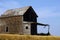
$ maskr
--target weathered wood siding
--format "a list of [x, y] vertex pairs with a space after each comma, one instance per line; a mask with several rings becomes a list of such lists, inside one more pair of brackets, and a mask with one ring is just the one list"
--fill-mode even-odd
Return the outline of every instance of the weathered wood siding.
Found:
[[[19, 34], [23, 34], [23, 29], [22, 24], [23, 26], [22, 22], [23, 20], [22, 16], [14, 16], [10, 17], [2, 17], [1, 16], [0, 21], [3, 21], [1, 23], [4, 25], [0, 25], [1, 29], [0, 28], [0, 33], [11, 33], [15, 34], [15, 33]], [[6, 32], [6, 27], [8, 27], [8, 32]]]
[[[30, 35], [31, 33], [31, 25], [28, 23], [23, 23], [24, 27], [23, 25], [23, 29], [24, 31], [23, 30], [24, 35]], [[26, 28], [27, 26], [27, 30]]]

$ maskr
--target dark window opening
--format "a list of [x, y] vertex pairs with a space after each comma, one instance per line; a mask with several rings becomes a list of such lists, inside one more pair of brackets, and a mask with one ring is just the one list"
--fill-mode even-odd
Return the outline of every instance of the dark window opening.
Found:
[[26, 26], [26, 29], [28, 29], [28, 26]]
[[6, 32], [8, 32], [8, 27], [6, 27]]

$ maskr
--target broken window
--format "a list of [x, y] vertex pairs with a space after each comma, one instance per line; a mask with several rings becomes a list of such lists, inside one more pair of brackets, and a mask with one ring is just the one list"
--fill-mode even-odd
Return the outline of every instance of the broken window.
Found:
[[6, 32], [8, 32], [8, 27], [6, 27]]
[[26, 29], [28, 29], [28, 26], [26, 26]]

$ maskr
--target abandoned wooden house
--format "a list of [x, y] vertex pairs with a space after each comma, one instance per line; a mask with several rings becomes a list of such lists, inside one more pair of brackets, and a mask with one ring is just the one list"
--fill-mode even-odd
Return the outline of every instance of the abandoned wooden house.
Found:
[[4, 33], [15, 34], [27, 34], [36, 35], [37, 33], [37, 25], [39, 25], [48, 26], [45, 24], [37, 23], [37, 17], [38, 17], [36, 13], [31, 6], [26, 6], [28, 7], [25, 7], [13, 9], [8, 10], [1, 15], [0, 18], [0, 33]]

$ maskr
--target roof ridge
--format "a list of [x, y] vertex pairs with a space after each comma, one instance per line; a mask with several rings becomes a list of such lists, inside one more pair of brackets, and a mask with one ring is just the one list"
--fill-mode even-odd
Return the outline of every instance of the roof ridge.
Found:
[[26, 6], [24, 7], [12, 9], [10, 9], [5, 12], [0, 16], [3, 16], [14, 15], [22, 15], [31, 7], [33, 6]]

